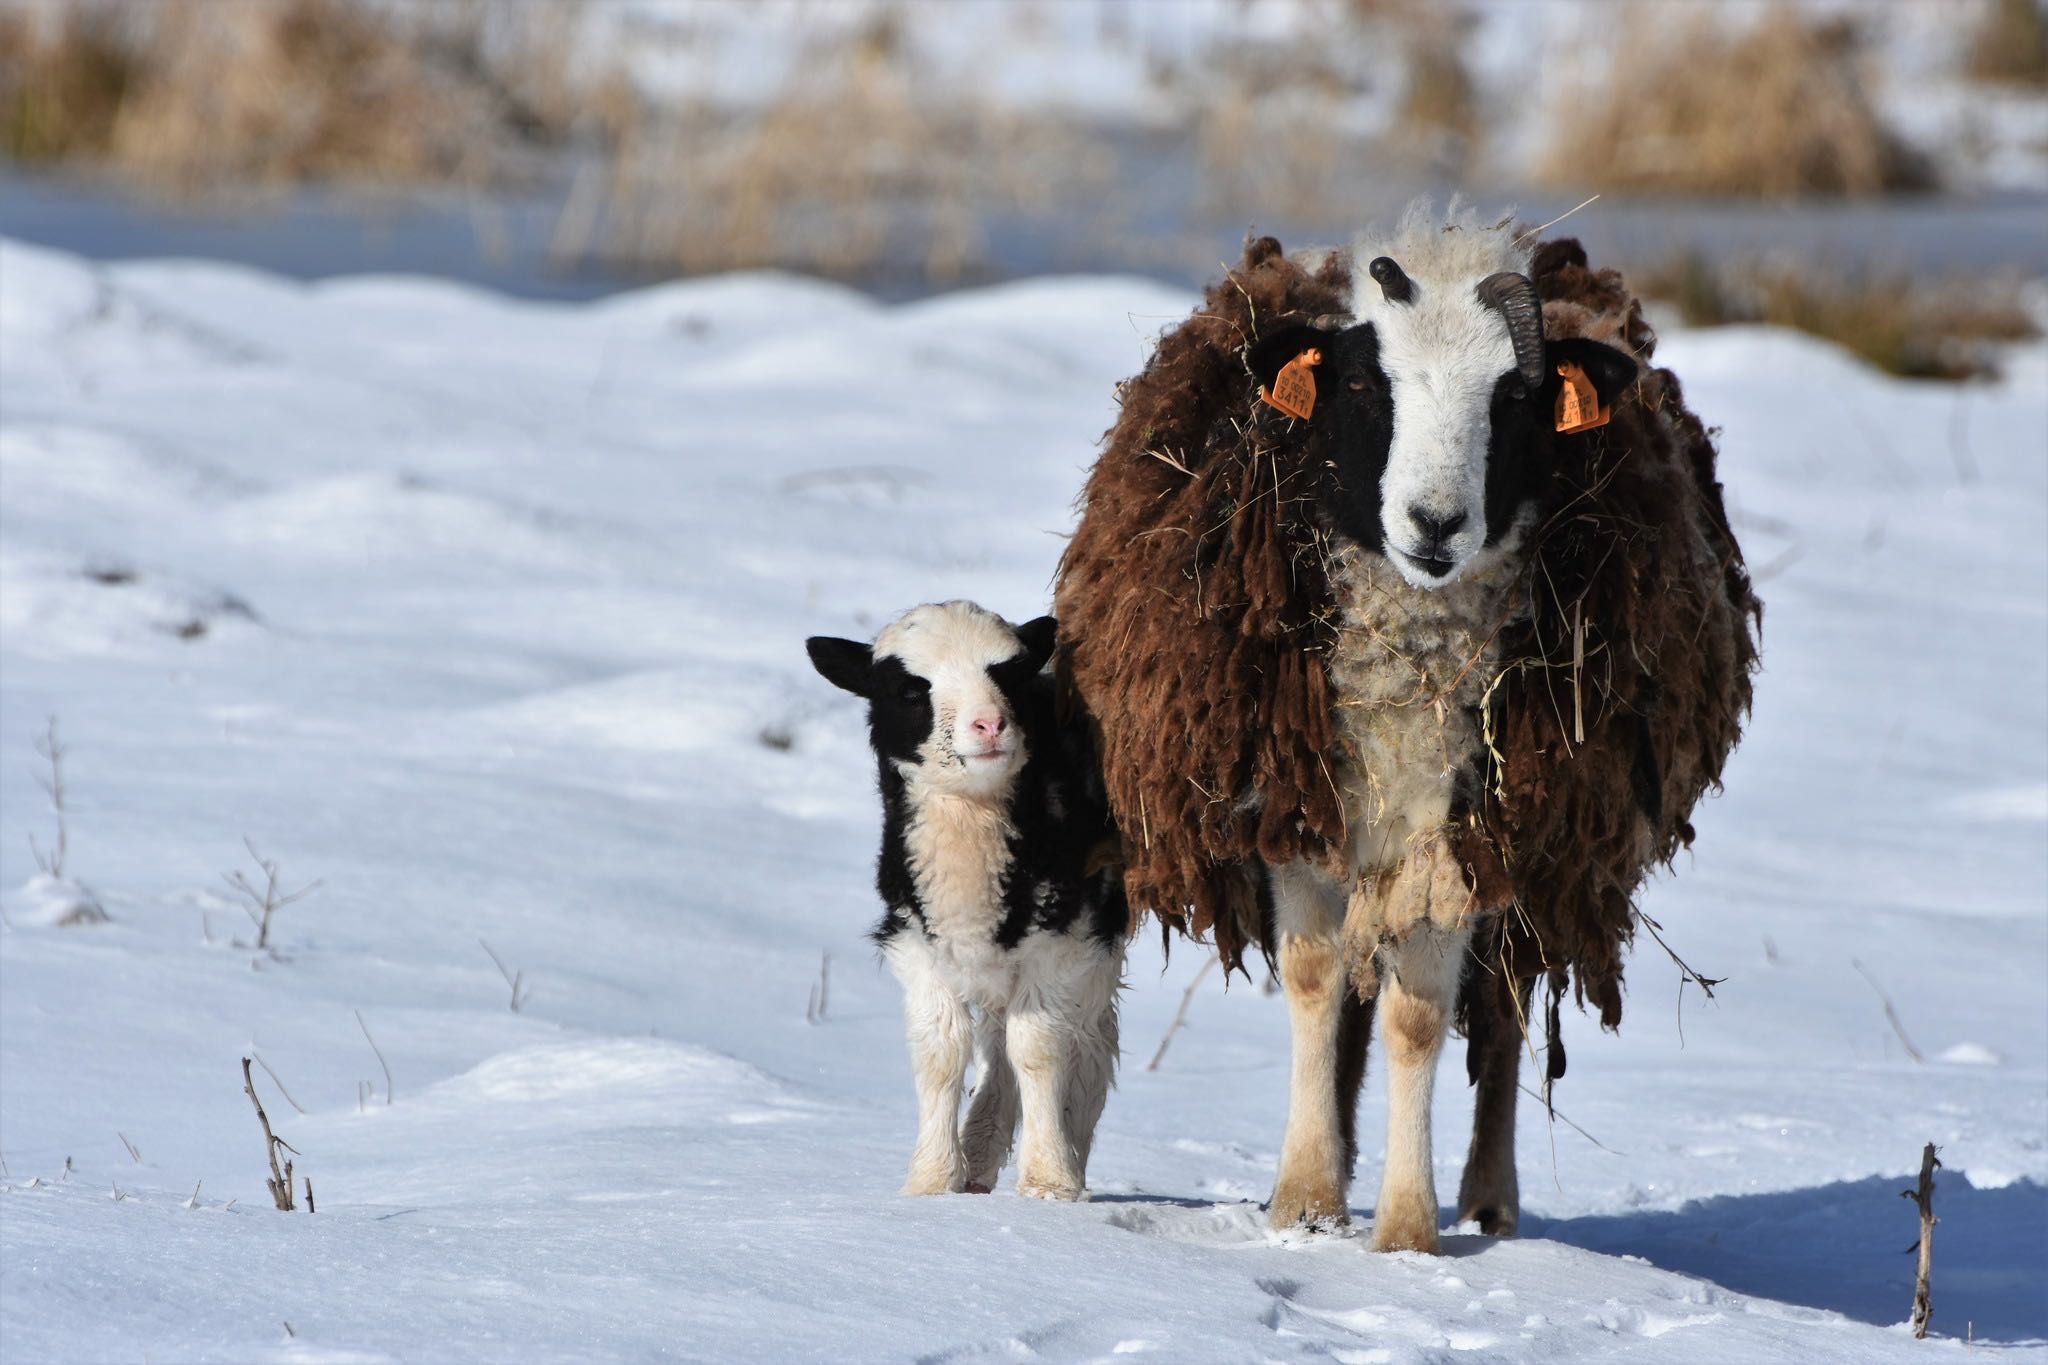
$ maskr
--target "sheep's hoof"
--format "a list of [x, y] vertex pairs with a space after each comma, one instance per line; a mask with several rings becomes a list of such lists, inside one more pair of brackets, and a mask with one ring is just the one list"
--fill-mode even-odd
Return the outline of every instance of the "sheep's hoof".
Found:
[[913, 1172], [898, 1193], [904, 1196], [929, 1196], [958, 1192], [963, 1188], [964, 1180], [960, 1175], [943, 1172]]
[[1082, 1191], [1079, 1183], [1057, 1178], [1050, 1178], [1039, 1176], [1020, 1177], [1017, 1188], [1019, 1195], [1030, 1198], [1063, 1201], [1074, 1201], [1079, 1199]]
[[1405, 1216], [1385, 1212], [1376, 1214], [1373, 1226], [1372, 1249], [1377, 1252], [1412, 1251], [1432, 1255], [1440, 1255], [1440, 1239], [1434, 1216]]
[[1342, 1194], [1335, 1188], [1303, 1182], [1284, 1182], [1275, 1189], [1269, 1209], [1269, 1225], [1276, 1231], [1304, 1228], [1317, 1231], [1335, 1230], [1349, 1225], [1349, 1212]]
[[971, 1181], [964, 1186], [964, 1193], [973, 1194], [989, 1194], [993, 1192], [993, 1184], [976, 1181]]
[[1511, 1207], [1488, 1205], [1475, 1209], [1461, 1210], [1457, 1221], [1461, 1223], [1471, 1222], [1476, 1224], [1481, 1234], [1494, 1237], [1509, 1238], [1516, 1236], [1518, 1229], [1518, 1211]]

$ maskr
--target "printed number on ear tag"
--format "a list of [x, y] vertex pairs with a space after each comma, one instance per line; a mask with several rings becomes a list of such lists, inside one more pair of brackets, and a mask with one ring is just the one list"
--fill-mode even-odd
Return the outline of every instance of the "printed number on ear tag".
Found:
[[1279, 371], [1270, 390], [1262, 387], [1260, 397], [1269, 405], [1288, 415], [1301, 420], [1309, 420], [1318, 395], [1312, 368], [1322, 363], [1322, 351], [1311, 347], [1301, 352]]
[[1557, 372], [1563, 381], [1558, 392], [1555, 410], [1555, 430], [1561, 434], [1571, 434], [1604, 426], [1611, 418], [1611, 409], [1602, 408], [1595, 385], [1577, 364], [1567, 362], [1557, 365]]

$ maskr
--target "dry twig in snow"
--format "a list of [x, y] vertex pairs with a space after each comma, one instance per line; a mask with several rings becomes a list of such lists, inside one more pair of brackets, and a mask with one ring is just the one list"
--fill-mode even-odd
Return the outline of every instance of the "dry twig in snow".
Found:
[[257, 926], [258, 934], [254, 947], [267, 950], [270, 922], [275, 911], [298, 901], [319, 888], [324, 883], [318, 879], [294, 892], [282, 893], [279, 866], [274, 860], [267, 860], [258, 853], [251, 840], [245, 836], [243, 842], [251, 857], [266, 877], [265, 886], [260, 890], [239, 870], [223, 875], [226, 882], [250, 902], [245, 911]]
[[819, 981], [811, 988], [807, 1005], [806, 1021], [814, 1025], [825, 1021], [829, 998], [829, 978], [830, 952], [823, 954]]
[[388, 1107], [394, 1099], [392, 1076], [390, 1069], [380, 1049], [369, 1032], [359, 1010], [353, 1011], [362, 1032], [378, 1059], [386, 1080], [386, 1101]]
[[252, 1059], [244, 1056], [242, 1063], [246, 1093], [251, 1100], [263, 1131], [271, 1174], [265, 1183], [279, 1211], [292, 1211], [295, 1207], [292, 1180], [293, 1165], [289, 1159], [285, 1159], [280, 1170], [279, 1149], [296, 1153], [296, 1149], [275, 1135], [253, 1084]]
[[509, 971], [504, 963], [486, 941], [479, 938], [478, 942], [496, 966], [506, 981], [511, 992], [509, 1006], [514, 1013], [519, 1012], [523, 1003], [523, 971], [517, 972]]
[[1155, 1053], [1146, 1066], [1148, 1072], [1157, 1070], [1174, 1036], [1185, 1024], [1186, 1014], [1197, 989], [1208, 974], [1217, 964], [1220, 958], [1212, 955], [1205, 963], [1186, 989], [1174, 1016]]
[[29, 837], [32, 854], [39, 870], [53, 878], [62, 879], [68, 848], [67, 805], [62, 762], [67, 751], [60, 741], [56, 716], [50, 716], [45, 733], [35, 741], [35, 752], [48, 763], [50, 771], [48, 777], [38, 776], [37, 781], [49, 797], [57, 822], [56, 843], [48, 855], [39, 847], [32, 832]]
[[1880, 999], [1887, 1019], [1911, 1059], [1918, 1063], [1924, 1063], [1925, 1058], [1906, 1034], [1892, 1001], [1883, 989], [1857, 959], [1851, 959], [1851, 965], [1869, 983]]
[[1926, 1338], [1931, 1314], [1931, 1297], [1930, 1290], [1933, 1228], [1938, 1221], [1933, 1213], [1934, 1170], [1940, 1166], [1935, 1145], [1930, 1142], [1924, 1146], [1917, 1187], [1901, 1191], [1902, 1197], [1914, 1201], [1919, 1209], [1920, 1230], [1917, 1242], [1918, 1260], [1915, 1290], [1910, 1321], [1917, 1340]]

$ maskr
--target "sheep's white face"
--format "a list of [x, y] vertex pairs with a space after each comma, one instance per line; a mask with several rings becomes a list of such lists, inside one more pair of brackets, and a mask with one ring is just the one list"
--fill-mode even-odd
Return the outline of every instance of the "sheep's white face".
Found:
[[1517, 359], [1502, 316], [1479, 300], [1471, 278], [1437, 279], [1411, 270], [1412, 296], [1406, 303], [1385, 299], [1377, 285], [1367, 280], [1354, 300], [1360, 318], [1371, 322], [1378, 336], [1380, 361], [1392, 402], [1392, 434], [1381, 484], [1380, 512], [1386, 554], [1409, 584], [1431, 590], [1456, 581], [1484, 551], [1492, 531], [1486, 518], [1494, 401], [1505, 376], [1514, 376]]
[[1028, 756], [1015, 691], [1040, 669], [1042, 658], [1032, 659], [1015, 630], [1000, 617], [968, 601], [918, 606], [880, 633], [873, 648], [876, 685], [871, 697], [879, 728], [883, 708], [897, 708], [902, 738], [914, 751], [894, 758], [905, 777], [934, 789], [984, 797], [1003, 795]]

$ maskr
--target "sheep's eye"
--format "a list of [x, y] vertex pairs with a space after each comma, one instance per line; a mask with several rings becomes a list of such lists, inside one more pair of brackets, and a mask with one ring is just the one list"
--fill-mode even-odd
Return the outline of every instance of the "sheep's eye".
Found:
[[1367, 386], [1366, 380], [1361, 376], [1353, 375], [1347, 379], [1347, 388], [1352, 392], [1363, 392]]
[[898, 690], [899, 699], [906, 703], [912, 703], [918, 701], [923, 696], [926, 686], [921, 680], [911, 679], [903, 683]]

